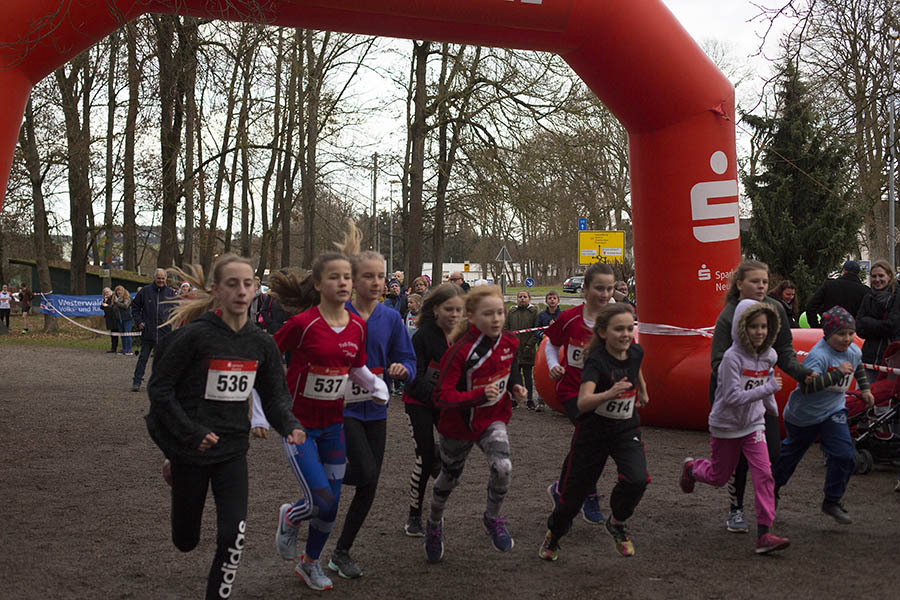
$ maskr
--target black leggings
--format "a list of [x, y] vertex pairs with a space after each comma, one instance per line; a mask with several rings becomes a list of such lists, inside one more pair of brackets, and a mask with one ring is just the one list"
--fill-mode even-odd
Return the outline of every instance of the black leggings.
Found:
[[410, 514], [421, 515], [422, 507], [427, 487], [429, 476], [437, 477], [435, 472], [440, 466], [440, 455], [435, 443], [434, 431], [441, 413], [437, 408], [406, 403], [405, 408], [412, 437], [415, 445], [416, 463], [413, 469], [410, 480]]
[[349, 551], [373, 504], [384, 455], [386, 442], [386, 419], [364, 421], [349, 417], [344, 417], [344, 430], [347, 458], [347, 470], [342, 484], [356, 487], [354, 495], [346, 514], [341, 534], [336, 545], [336, 549]]
[[529, 364], [517, 363], [522, 375], [522, 385], [527, 389], [527, 399], [532, 401], [533, 395], [533, 364]]
[[[731, 509], [742, 508], [746, 487], [746, 483], [749, 466], [745, 457], [742, 452], [734, 472], [727, 485]], [[773, 467], [780, 456], [780, 446], [781, 442], [779, 421], [777, 416], [765, 413], [765, 433], [770, 463]], [[717, 384], [717, 374], [714, 370], [711, 375], [709, 384], [708, 397], [711, 407], [714, 403]]]
[[217, 523], [216, 551], [207, 579], [206, 600], [229, 598], [231, 594], [245, 542], [245, 524], [248, 501], [248, 471], [245, 453], [217, 464], [200, 466], [183, 463], [176, 458], [171, 463], [172, 480], [172, 540], [178, 549], [184, 552], [192, 551], [199, 542], [203, 511], [208, 489], [211, 483], [215, 502]]
[[10, 326], [10, 318], [11, 308], [0, 308], [0, 322], [4, 322], [8, 330]]

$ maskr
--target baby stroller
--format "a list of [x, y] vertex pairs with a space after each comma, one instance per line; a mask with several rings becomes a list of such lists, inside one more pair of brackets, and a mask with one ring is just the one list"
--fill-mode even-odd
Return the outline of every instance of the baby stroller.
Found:
[[[867, 409], [858, 392], [847, 393], [848, 424], [856, 449], [857, 466], [855, 471], [859, 474], [866, 474], [872, 471], [876, 463], [893, 463], [900, 466], [900, 376], [896, 373], [879, 372], [878, 378], [869, 387], [875, 399], [875, 406]], [[882, 366], [900, 370], [900, 342], [892, 342], [886, 350], [882, 362]]]

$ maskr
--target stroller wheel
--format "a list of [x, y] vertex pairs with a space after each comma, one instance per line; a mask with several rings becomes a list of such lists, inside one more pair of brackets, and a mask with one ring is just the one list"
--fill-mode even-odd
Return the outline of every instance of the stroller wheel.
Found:
[[869, 450], [864, 449], [862, 450], [858, 450], [856, 454], [856, 473], [862, 475], [870, 473], [874, 468], [874, 458]]

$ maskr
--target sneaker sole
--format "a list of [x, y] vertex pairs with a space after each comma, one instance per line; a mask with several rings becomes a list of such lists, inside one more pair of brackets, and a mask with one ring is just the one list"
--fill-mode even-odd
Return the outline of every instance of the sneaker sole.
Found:
[[788, 548], [790, 544], [790, 541], [785, 541], [774, 546], [762, 548], [756, 548], [755, 553], [760, 555], [782, 550]]
[[582, 507], [581, 513], [583, 520], [588, 523], [594, 525], [602, 525], [606, 522], [606, 518], [604, 517], [597, 521], [589, 519], [587, 515], [584, 512]]
[[551, 501], [551, 510], [555, 511], [557, 504], [557, 502], [554, 495], [552, 491], [552, 488], [553, 484], [551, 484], [546, 490], [547, 494]]
[[418, 537], [420, 538], [425, 536], [425, 535], [424, 531], [420, 532], [413, 532], [411, 533], [405, 526], [404, 528], [404, 532], [406, 536], [411, 537]]
[[294, 572], [297, 577], [304, 581], [307, 586], [311, 589], [317, 591], [325, 591], [333, 589], [333, 585], [319, 586], [314, 585], [305, 573], [299, 568], [295, 568]]
[[347, 579], [353, 579], [361, 577], [363, 574], [362, 570], [356, 575], [348, 575], [343, 572], [337, 564], [332, 561], [334, 560], [329, 560], [328, 565], [327, 565], [329, 569], [336, 573], [341, 577]]
[[[491, 546], [498, 551], [503, 552], [507, 552], [511, 551], [514, 547], [514, 540], [510, 535], [510, 547], [507, 549], [500, 548], [495, 545], [491, 537]], [[489, 529], [485, 526], [485, 533], [489, 536], [491, 535]]]
[[852, 519], [840, 519], [840, 518], [830, 514], [823, 511], [823, 514], [833, 519], [837, 524], [844, 525], [848, 525], [852, 524]]
[[[281, 558], [286, 561], [297, 561], [296, 548], [293, 556], [288, 556], [282, 553], [281, 549], [278, 543], [279, 537], [286, 513], [290, 508], [290, 504], [284, 504], [279, 509], [279, 520], [275, 537], [275, 543], [276, 551]], [[289, 507], [286, 510], [285, 507]]]
[[749, 527], [747, 526], [740, 528], [732, 527], [726, 524], [726, 528], [728, 532], [735, 533], [744, 534], [748, 533], [748, 531]]
[[558, 559], [558, 555], [545, 555], [539, 548], [539, 552], [538, 557], [543, 560], [549, 562], [553, 562], [557, 560]]

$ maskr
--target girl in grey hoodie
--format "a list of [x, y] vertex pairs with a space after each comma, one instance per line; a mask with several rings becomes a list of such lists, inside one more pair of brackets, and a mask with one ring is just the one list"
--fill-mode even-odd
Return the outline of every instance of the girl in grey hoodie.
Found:
[[779, 317], [777, 312], [765, 303], [746, 299], [739, 302], [735, 310], [732, 325], [733, 344], [725, 353], [718, 368], [715, 400], [709, 416], [711, 459], [694, 459], [689, 457], [684, 460], [680, 483], [684, 493], [691, 493], [697, 480], [720, 488], [728, 481], [742, 453], [746, 456], [752, 474], [758, 527], [755, 553], [762, 554], [786, 548], [790, 540], [769, 533], [775, 514], [774, 485], [765, 437], [765, 412], [777, 415], [778, 409], [773, 394], [781, 388], [782, 379], [772, 371], [778, 357], [772, 345], [779, 331]]

